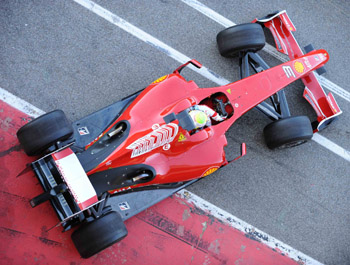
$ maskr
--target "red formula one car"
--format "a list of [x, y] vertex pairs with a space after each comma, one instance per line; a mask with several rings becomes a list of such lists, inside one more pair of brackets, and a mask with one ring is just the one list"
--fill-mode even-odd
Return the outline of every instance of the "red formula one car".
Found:
[[[331, 94], [326, 97], [313, 72], [323, 66], [329, 59], [328, 53], [324, 50], [311, 51], [304, 55], [290, 33], [294, 27], [284, 11], [251, 23], [235, 26], [220, 32], [217, 37], [220, 53], [225, 56], [240, 55], [242, 80], [224, 86], [208, 88], [199, 88], [195, 82], [186, 80], [179, 73], [189, 63], [200, 69], [200, 63], [192, 60], [179, 67], [171, 74], [161, 77], [144, 89], [116, 103], [71, 124], [62, 111], [57, 110], [46, 114], [32, 121], [21, 128], [16, 135], [28, 155], [41, 155], [40, 159], [30, 164], [46, 192], [30, 200], [33, 207], [50, 200], [58, 215], [65, 231], [81, 223], [79, 228], [72, 233], [72, 239], [82, 257], [87, 258], [104, 249], [125, 237], [127, 232], [120, 215], [107, 205], [107, 199], [112, 195], [146, 189], [173, 188], [206, 176], [233, 161], [226, 158], [224, 148], [227, 144], [225, 133], [236, 120], [249, 110], [256, 106], [264, 113], [275, 120], [264, 129], [267, 145], [271, 148], [297, 145], [311, 138], [314, 131], [319, 130], [331, 121], [341, 112]], [[304, 96], [316, 110], [318, 117], [313, 129], [308, 118], [304, 116], [291, 117], [282, 88], [300, 78], [307, 84]], [[256, 52], [264, 47], [265, 41], [262, 25], [269, 27], [274, 34], [279, 50], [290, 54], [291, 60], [270, 69]], [[257, 73], [249, 77], [249, 64]], [[272, 106], [262, 101], [270, 97], [272, 101]], [[245, 147], [243, 143], [241, 156], [245, 154]]]

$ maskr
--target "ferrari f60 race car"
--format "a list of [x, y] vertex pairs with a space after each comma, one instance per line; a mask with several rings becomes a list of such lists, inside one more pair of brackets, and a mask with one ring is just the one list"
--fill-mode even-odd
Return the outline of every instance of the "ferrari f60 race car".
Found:
[[[298, 145], [312, 138], [313, 132], [320, 130], [334, 120], [341, 112], [332, 95], [325, 95], [313, 71], [319, 69], [328, 61], [330, 55], [324, 50], [310, 51], [304, 55], [291, 33], [295, 28], [285, 12], [280, 12], [249, 23], [235, 26], [224, 30], [217, 35], [218, 49], [223, 56], [229, 57], [239, 55], [241, 64], [241, 80], [220, 87], [200, 88], [192, 81], [187, 81], [179, 73], [189, 63], [200, 69], [201, 64], [194, 59], [182, 65], [171, 74], [161, 77], [142, 90], [78, 121], [70, 123], [62, 111], [56, 110], [46, 114], [23, 126], [16, 134], [27, 155], [42, 156], [31, 165], [45, 192], [31, 200], [32, 208], [49, 200], [56, 211], [64, 230], [80, 225], [72, 234], [72, 239], [81, 256], [86, 259], [127, 236], [127, 231], [119, 213], [112, 211], [106, 200], [111, 196], [147, 189], [176, 187], [208, 175], [235, 160], [228, 160], [225, 155], [224, 148], [227, 144], [225, 133], [236, 120], [255, 106], [273, 120], [264, 130], [267, 145], [271, 148], [278, 148]], [[281, 89], [301, 77], [306, 86], [304, 96], [316, 111], [317, 119], [312, 125], [306, 116], [291, 116], [284, 93]], [[263, 25], [272, 31], [278, 50], [289, 55], [290, 61], [270, 69], [256, 52], [263, 48], [265, 44]], [[270, 97], [273, 106], [262, 101]], [[250, 76], [250, 67], [257, 73]], [[241, 157], [246, 153], [243, 143]]]

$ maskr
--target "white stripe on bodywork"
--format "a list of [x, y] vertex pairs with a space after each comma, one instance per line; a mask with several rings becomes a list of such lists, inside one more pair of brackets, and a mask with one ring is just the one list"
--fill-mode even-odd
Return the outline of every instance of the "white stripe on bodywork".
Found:
[[98, 198], [95, 190], [82, 166], [75, 153], [70, 150], [70, 154], [66, 156], [61, 158], [57, 158], [58, 153], [55, 153], [53, 156], [58, 169], [61, 174], [71, 193], [78, 205], [81, 211], [87, 208], [92, 204], [98, 202]]
[[139, 139], [134, 142], [127, 147], [127, 149], [133, 150], [132, 153], [131, 158], [133, 158], [142, 155], [151, 151], [159, 147], [169, 144], [173, 141], [176, 136], [178, 132], [178, 125], [174, 123], [168, 123], [170, 124], [165, 124], [153, 131]]

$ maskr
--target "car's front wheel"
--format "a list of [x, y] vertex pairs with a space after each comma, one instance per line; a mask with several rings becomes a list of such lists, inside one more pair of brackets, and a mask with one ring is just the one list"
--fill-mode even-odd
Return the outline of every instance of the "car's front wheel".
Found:
[[304, 116], [295, 116], [277, 120], [267, 125], [264, 129], [264, 133], [265, 141], [267, 145], [270, 149], [280, 148], [284, 148], [293, 147], [304, 143], [312, 138], [313, 134], [312, 126], [308, 117]]
[[217, 43], [220, 54], [225, 57], [232, 57], [236, 56], [241, 52], [256, 52], [263, 48], [265, 44], [265, 37], [264, 32], [260, 24], [252, 23], [242, 24], [233, 26], [223, 30], [217, 34]]

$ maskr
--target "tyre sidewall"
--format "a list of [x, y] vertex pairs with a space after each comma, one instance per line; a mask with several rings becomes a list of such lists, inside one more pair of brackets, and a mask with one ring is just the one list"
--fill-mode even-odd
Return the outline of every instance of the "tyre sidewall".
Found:
[[227, 57], [233, 57], [239, 54], [239, 52], [256, 52], [264, 47], [265, 43], [265, 36], [262, 28], [260, 24], [252, 23], [247, 23], [234, 26], [226, 29], [217, 34], [217, 42], [219, 51], [222, 56]]
[[91, 222], [85, 224], [80, 227], [75, 231], [73, 233], [71, 237], [78, 251], [83, 258], [88, 258], [105, 249], [127, 236], [127, 230], [125, 226], [119, 213], [112, 211], [105, 215]]
[[309, 118], [305, 116], [295, 116], [275, 121], [267, 125], [264, 129], [264, 133], [265, 141], [268, 147], [272, 149], [279, 148], [285, 145], [291, 144], [292, 147], [294, 143], [300, 142], [300, 144], [311, 139], [313, 135], [313, 130]]
[[38, 155], [42, 154], [45, 150], [54, 144], [58, 141], [62, 141], [68, 139], [73, 133], [73, 129], [71, 123], [70, 123], [62, 110], [56, 110], [41, 116], [25, 125], [18, 130], [17, 135], [18, 139], [27, 155], [32, 156]]

